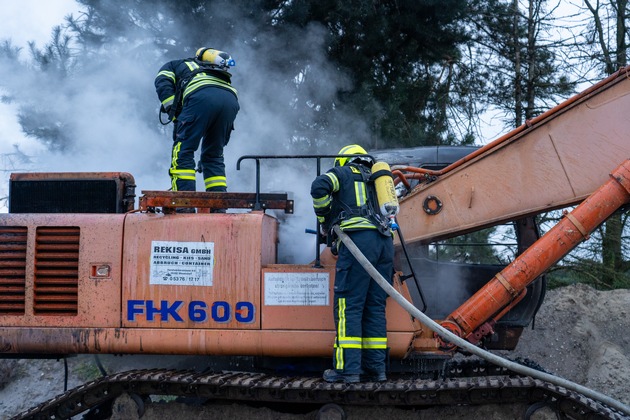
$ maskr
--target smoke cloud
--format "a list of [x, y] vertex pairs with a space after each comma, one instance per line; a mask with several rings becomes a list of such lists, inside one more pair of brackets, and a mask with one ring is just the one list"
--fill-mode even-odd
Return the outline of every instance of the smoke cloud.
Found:
[[[190, 52], [181, 51], [169, 57], [157, 53], [151, 39], [138, 39], [131, 34], [103, 47], [96, 58], [77, 56], [78, 70], [66, 79], [43, 73], [26, 62], [23, 54], [19, 63], [5, 59], [0, 62], [0, 85], [9, 104], [0, 104], [4, 109], [28, 111], [31, 117], [41, 117], [46, 127], [54, 127], [59, 136], [44, 142], [20, 133], [17, 118], [10, 122], [10, 127], [3, 127], [0, 139], [4, 173], [0, 197], [5, 197], [10, 172], [30, 171], [39, 172], [130, 172], [137, 182], [136, 195], [147, 190], [166, 190], [170, 188], [168, 173], [173, 126], [161, 126], [158, 120], [159, 103], [153, 83], [160, 66], [168, 60], [190, 56]], [[295, 134], [296, 119], [308, 126], [316, 118], [318, 103], [329, 103], [339, 88], [349, 86], [349, 78], [326, 61], [324, 40], [327, 29], [315, 24], [304, 28], [292, 28], [279, 34], [251, 34], [249, 38], [258, 42], [219, 43], [216, 39], [204, 39], [202, 45], [191, 41], [190, 51], [204, 45], [228, 51], [236, 61], [232, 81], [239, 94], [240, 110], [230, 142], [224, 151], [229, 192], [255, 192], [255, 161], [242, 161], [240, 172], [236, 170], [236, 162], [241, 155], [335, 154], [343, 144], [358, 142], [368, 138], [366, 124], [356, 116], [346, 116], [340, 109], [335, 115], [336, 128], [345, 127], [335, 138], [306, 141]], [[310, 184], [316, 175], [316, 160], [282, 160], [261, 161], [261, 192], [287, 192], [295, 202], [295, 215], [286, 215], [269, 211], [281, 219], [279, 259], [281, 263], [309, 263], [315, 256], [315, 236], [304, 232], [317, 226], [310, 196]], [[304, 113], [296, 106], [291, 110], [296, 98], [287, 79], [299, 85], [300, 96], [309, 98], [312, 113]], [[308, 56], [310, 64], [297, 73], [282, 63]], [[322, 171], [327, 170], [332, 161], [322, 161]], [[203, 191], [203, 183], [199, 174], [197, 189]], [[301, 83], [307, 78], [320, 82], [313, 84]], [[229, 16], [234, 21], [247, 21], [241, 17]]]

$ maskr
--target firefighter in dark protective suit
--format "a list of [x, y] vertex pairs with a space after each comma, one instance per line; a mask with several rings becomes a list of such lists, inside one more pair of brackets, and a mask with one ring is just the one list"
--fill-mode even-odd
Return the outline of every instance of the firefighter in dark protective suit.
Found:
[[206, 191], [226, 192], [227, 188], [223, 151], [229, 140], [239, 108], [236, 89], [231, 85], [231, 74], [227, 71], [236, 64], [228, 53], [209, 48], [200, 48], [195, 57], [170, 61], [162, 66], [155, 80], [156, 91], [162, 105], [161, 111], [166, 112], [174, 123], [172, 156], [169, 172], [173, 191], [196, 191], [194, 154], [201, 144], [200, 165], [202, 169]]
[[[326, 370], [322, 378], [329, 382], [340, 382], [351, 383], [363, 381], [386, 381], [386, 355], [387, 347], [385, 311], [387, 294], [371, 277], [343, 244], [337, 241], [332, 246], [333, 253], [338, 253], [334, 290], [334, 316], [336, 331], [333, 355], [333, 369]], [[392, 233], [387, 223], [377, 212], [374, 184], [370, 178], [373, 161], [367, 156], [337, 157], [334, 167], [314, 180], [311, 187], [314, 209], [322, 228], [330, 236], [333, 225], [338, 225], [342, 231], [348, 235], [364, 255], [387, 281], [392, 282], [394, 253]], [[341, 149], [338, 155], [367, 155], [366, 151], [359, 145], [350, 145]]]

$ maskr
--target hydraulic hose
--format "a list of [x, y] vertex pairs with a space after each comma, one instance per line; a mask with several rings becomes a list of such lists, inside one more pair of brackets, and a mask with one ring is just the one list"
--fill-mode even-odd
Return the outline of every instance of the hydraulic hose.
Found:
[[390, 296], [414, 317], [420, 320], [443, 339], [498, 366], [503, 367], [512, 371], [551, 383], [579, 393], [585, 396], [598, 401], [630, 416], [630, 407], [618, 401], [596, 391], [562, 378], [533, 369], [505, 359], [482, 349], [472, 344], [447, 330], [420, 311], [408, 301], [393, 287], [386, 281], [361, 252], [348, 235], [343, 232], [338, 226], [334, 226], [334, 230], [343, 243], [368, 273], [386, 292]]

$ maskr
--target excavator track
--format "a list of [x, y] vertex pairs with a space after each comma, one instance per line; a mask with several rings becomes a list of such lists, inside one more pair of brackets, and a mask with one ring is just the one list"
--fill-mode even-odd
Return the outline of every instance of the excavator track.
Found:
[[570, 419], [628, 419], [625, 415], [596, 401], [579, 394], [540, 380], [527, 377], [505, 375], [499, 376], [460, 377], [441, 379], [409, 379], [393, 376], [386, 382], [376, 383], [369, 382], [354, 384], [328, 383], [317, 377], [297, 377], [277, 376], [260, 373], [226, 372], [204, 373], [163, 369], [133, 370], [106, 376], [73, 389], [16, 416], [12, 420], [35, 419], [66, 419], [112, 401], [124, 393], [145, 397], [156, 395], [195, 397], [205, 399], [255, 402], [281, 403], [398, 406], [443, 406], [524, 403], [533, 407], [546, 405]]

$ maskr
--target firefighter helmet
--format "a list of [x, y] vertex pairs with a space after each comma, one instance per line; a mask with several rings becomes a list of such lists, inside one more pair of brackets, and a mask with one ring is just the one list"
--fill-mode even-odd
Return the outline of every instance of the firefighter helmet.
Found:
[[[345, 146], [339, 151], [338, 155], [367, 155], [367, 152], [361, 146], [354, 144]], [[372, 159], [368, 157], [355, 156], [347, 157], [340, 157], [342, 156], [336, 158], [334, 162], [334, 166], [343, 166], [347, 163], [352, 162], [356, 160], [362, 160], [368, 163], [372, 163]]]
[[196, 53], [196, 59], [203, 62], [219, 68], [223, 70], [227, 70], [231, 67], [235, 66], [235, 61], [228, 53], [218, 50], [210, 48], [199, 48]]

